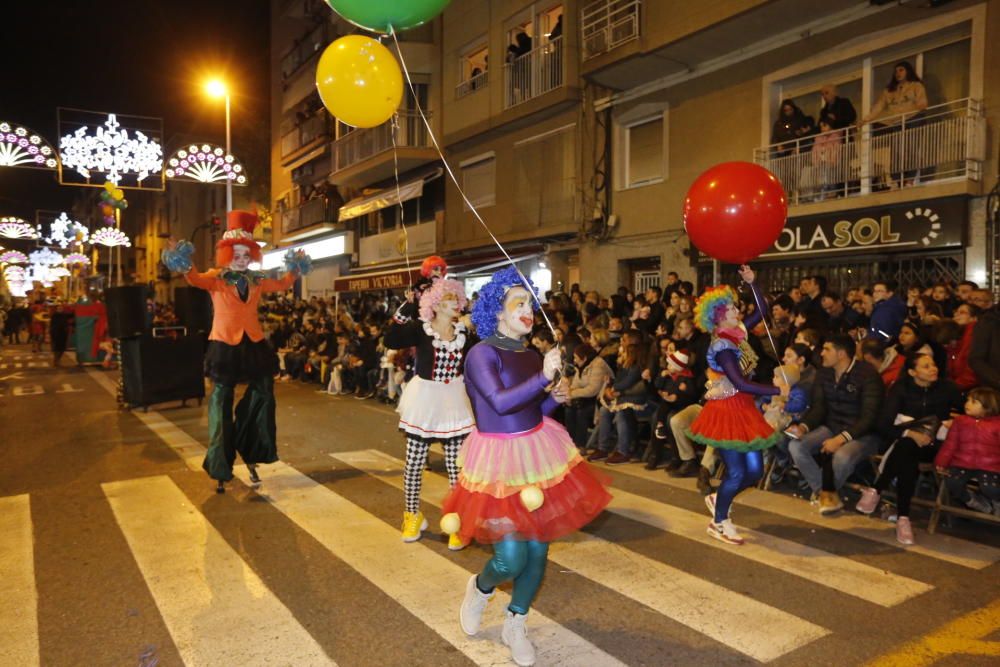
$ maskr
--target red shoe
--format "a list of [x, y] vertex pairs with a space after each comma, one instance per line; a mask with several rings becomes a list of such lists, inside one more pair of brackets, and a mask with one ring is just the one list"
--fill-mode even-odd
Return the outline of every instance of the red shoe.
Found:
[[628, 463], [630, 462], [630, 457], [619, 452], [615, 451], [608, 456], [605, 462], [608, 465], [618, 465]]

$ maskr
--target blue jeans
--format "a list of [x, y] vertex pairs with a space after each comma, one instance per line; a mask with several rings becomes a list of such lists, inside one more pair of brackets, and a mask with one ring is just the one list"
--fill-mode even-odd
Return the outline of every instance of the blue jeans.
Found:
[[[822, 469], [814, 457], [820, 452], [823, 441], [834, 436], [831, 429], [825, 426], [820, 426], [806, 434], [800, 439], [789, 441], [789, 452], [794, 463], [814, 493], [822, 490]], [[832, 458], [832, 464], [836, 489], [840, 489], [861, 461], [877, 453], [880, 443], [879, 437], [873, 434], [867, 434], [845, 444], [836, 451]]]
[[625, 409], [615, 412], [603, 407], [600, 409], [598, 429], [599, 433], [598, 440], [598, 448], [603, 451], [609, 451], [612, 446], [612, 431], [617, 432], [617, 451], [626, 456], [631, 455], [638, 431], [638, 416], [644, 416], [651, 415], [655, 410], [655, 405], [648, 404], [640, 411], [629, 409]]

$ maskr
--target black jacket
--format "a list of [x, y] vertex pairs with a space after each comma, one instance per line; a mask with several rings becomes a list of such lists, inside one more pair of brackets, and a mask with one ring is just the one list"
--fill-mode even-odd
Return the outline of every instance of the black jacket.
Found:
[[873, 367], [863, 361], [854, 361], [837, 382], [834, 369], [826, 367], [819, 369], [811, 394], [810, 407], [801, 421], [811, 429], [826, 425], [835, 434], [845, 432], [854, 440], [872, 431], [875, 427], [885, 391], [881, 378]]
[[822, 121], [826, 120], [830, 125], [832, 129], [839, 129], [849, 127], [855, 124], [857, 117], [856, 111], [852, 103], [849, 99], [837, 96], [831, 105], [824, 102], [819, 114], [819, 120]]
[[907, 374], [894, 384], [889, 392], [881, 412], [878, 427], [879, 433], [888, 441], [898, 438], [907, 427], [906, 424], [894, 425], [897, 415], [901, 414], [914, 419], [918, 419], [934, 415], [940, 422], [948, 419], [952, 411], [961, 412], [963, 401], [961, 393], [955, 384], [947, 380], [941, 380], [928, 387], [921, 387]]
[[975, 326], [968, 358], [968, 363], [982, 384], [1000, 390], [1000, 310], [995, 307], [981, 315]]

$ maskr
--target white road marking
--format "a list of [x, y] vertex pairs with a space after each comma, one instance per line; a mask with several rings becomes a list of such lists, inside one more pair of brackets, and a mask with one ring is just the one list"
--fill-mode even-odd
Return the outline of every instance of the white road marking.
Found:
[[37, 610], [38, 595], [35, 581], [33, 543], [33, 533], [29, 495], [23, 494], [0, 498], [0, 572], [0, 646], [5, 664], [33, 667], [40, 664], [40, 655]]
[[321, 647], [236, 552], [167, 476], [101, 484], [103, 490], [181, 656], [188, 665], [269, 665], [277, 659], [283, 664], [328, 666], [334, 664]]

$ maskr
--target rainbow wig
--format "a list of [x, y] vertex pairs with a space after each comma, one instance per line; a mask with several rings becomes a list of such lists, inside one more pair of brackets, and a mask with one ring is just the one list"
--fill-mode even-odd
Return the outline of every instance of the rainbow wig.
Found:
[[697, 300], [694, 310], [694, 321], [698, 328], [707, 333], [712, 333], [720, 320], [724, 318], [726, 309], [732, 304], [737, 302], [737, 296], [734, 290], [728, 285], [707, 288]]
[[[515, 267], [511, 266], [495, 273], [490, 281], [479, 290], [478, 297], [473, 307], [471, 317], [478, 336], [483, 339], [493, 335], [496, 330], [498, 322], [498, 315], [502, 310], [507, 291], [515, 286], [521, 286], [537, 297], [537, 289], [530, 279], [523, 276]], [[533, 299], [533, 309], [538, 310], [538, 301]]]
[[441, 278], [434, 281], [431, 286], [422, 293], [419, 302], [419, 318], [426, 322], [432, 321], [438, 304], [446, 294], [454, 294], [457, 298], [459, 312], [468, 306], [463, 284], [456, 280]]

